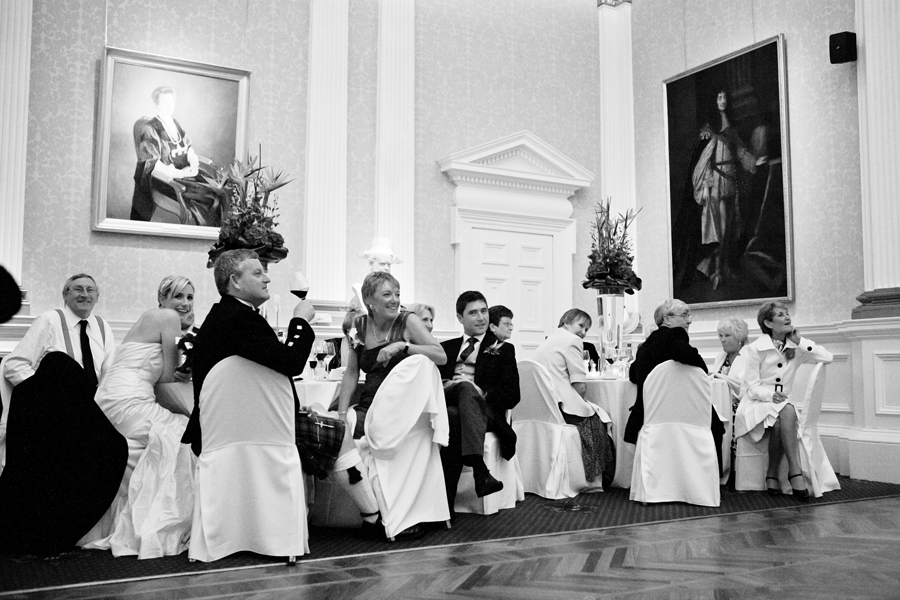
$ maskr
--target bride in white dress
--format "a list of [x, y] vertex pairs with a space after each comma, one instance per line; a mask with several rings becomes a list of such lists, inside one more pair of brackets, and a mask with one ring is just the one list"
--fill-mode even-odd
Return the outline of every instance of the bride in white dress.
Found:
[[[140, 317], [117, 349], [113, 363], [97, 390], [95, 400], [119, 433], [128, 438], [130, 449], [137, 443], [145, 448], [136, 463], [126, 489], [123, 484], [112, 506], [113, 523], [110, 535], [85, 547], [97, 549], [110, 549], [115, 556], [136, 555], [141, 559], [178, 554], [188, 548], [193, 506], [193, 457], [189, 447], [180, 443], [188, 418], [171, 412], [155, 403], [154, 384], [174, 381], [186, 381], [190, 376], [177, 372], [178, 360], [177, 337], [190, 328], [194, 320], [193, 307], [194, 287], [188, 279], [178, 276], [163, 278], [158, 291], [159, 308], [149, 310]], [[134, 453], [130, 453], [129, 462], [133, 462]]]

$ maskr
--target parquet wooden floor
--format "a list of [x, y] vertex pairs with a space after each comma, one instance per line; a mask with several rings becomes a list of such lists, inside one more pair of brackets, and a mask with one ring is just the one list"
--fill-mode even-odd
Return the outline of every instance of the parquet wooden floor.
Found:
[[86, 599], [117, 598], [132, 600], [226, 598], [277, 599], [413, 599], [422, 600], [475, 599], [520, 600], [617, 598], [640, 599], [837, 599], [900, 598], [900, 497], [841, 504], [804, 507], [556, 535], [327, 560], [306, 560], [293, 567], [270, 567], [12, 595], [30, 600], [46, 598]]

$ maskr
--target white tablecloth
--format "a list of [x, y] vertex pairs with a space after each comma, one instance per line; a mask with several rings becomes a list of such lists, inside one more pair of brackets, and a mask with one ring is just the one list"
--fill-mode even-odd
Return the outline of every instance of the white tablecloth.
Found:
[[[626, 380], [591, 379], [586, 382], [586, 394], [585, 399], [603, 408], [609, 415], [612, 421], [612, 436], [616, 450], [616, 470], [613, 482], [613, 487], [630, 488], [635, 446], [624, 442], [624, 432], [631, 409], [636, 399], [637, 386]], [[726, 434], [723, 439], [723, 456], [726, 472], [729, 467], [732, 408], [729, 389], [727, 383], [721, 380], [712, 380], [713, 405], [726, 427]]]
[[320, 412], [327, 411], [332, 402], [337, 398], [340, 392], [341, 384], [341, 380], [304, 380], [293, 382], [298, 395], [299, 402], [301, 406], [309, 406], [315, 404], [319, 406], [316, 410]]

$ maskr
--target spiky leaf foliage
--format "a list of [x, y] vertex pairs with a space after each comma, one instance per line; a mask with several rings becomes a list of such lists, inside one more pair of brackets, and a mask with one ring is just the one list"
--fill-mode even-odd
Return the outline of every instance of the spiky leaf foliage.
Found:
[[591, 231], [592, 241], [592, 248], [589, 256], [590, 262], [583, 285], [585, 289], [610, 287], [623, 288], [626, 293], [633, 294], [635, 290], [640, 290], [642, 285], [641, 279], [632, 270], [633, 258], [631, 244], [628, 238], [628, 230], [634, 221], [639, 211], [630, 210], [613, 218], [611, 211], [611, 199], [608, 198], [605, 202], [601, 201], [595, 208], [595, 216]]

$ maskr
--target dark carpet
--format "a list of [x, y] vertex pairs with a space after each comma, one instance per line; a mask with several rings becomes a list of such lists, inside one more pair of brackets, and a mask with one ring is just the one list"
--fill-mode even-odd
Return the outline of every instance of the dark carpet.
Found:
[[[789, 496], [773, 497], [761, 492], [741, 493], [723, 492], [720, 507], [711, 508], [675, 503], [643, 505], [628, 501], [628, 490], [614, 489], [605, 493], [581, 495], [572, 499], [552, 501], [530, 495], [514, 509], [504, 511], [489, 517], [461, 514], [454, 520], [452, 529], [436, 527], [420, 540], [389, 543], [362, 539], [355, 530], [312, 528], [310, 534], [311, 554], [301, 558], [299, 562], [326, 558], [549, 534], [785, 508], [795, 508], [896, 496], [900, 496], [900, 485], [841, 478], [842, 489], [802, 504]], [[269, 565], [283, 561], [248, 553], [242, 553], [211, 563], [189, 563], [186, 552], [179, 556], [139, 561], [132, 557], [114, 558], [109, 552], [75, 550], [55, 557], [0, 555], [0, 593], [123, 580], [147, 578]]]

